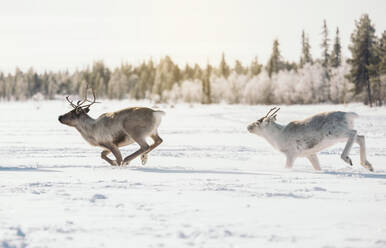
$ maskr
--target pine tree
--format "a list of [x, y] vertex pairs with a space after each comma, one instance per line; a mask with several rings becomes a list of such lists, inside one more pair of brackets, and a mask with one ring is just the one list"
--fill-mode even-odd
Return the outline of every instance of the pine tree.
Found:
[[206, 68], [204, 76], [202, 80], [202, 84], [203, 96], [202, 103], [205, 104], [210, 104], [212, 103], [211, 94], [211, 86], [210, 79], [212, 70], [212, 66], [208, 63]]
[[352, 43], [349, 47], [350, 52], [351, 50], [352, 58], [347, 60], [350, 65], [351, 63], [351, 68], [350, 72], [347, 76], [351, 82], [355, 84], [355, 94], [357, 95], [361, 93], [365, 87], [366, 89], [367, 96], [365, 100], [365, 104], [369, 104], [371, 108], [373, 101], [371, 88], [370, 81], [370, 75], [369, 66], [373, 63], [375, 55], [376, 40], [375, 33], [375, 29], [368, 15], [366, 14], [361, 16], [360, 21], [355, 23], [356, 28], [351, 35], [351, 41]]
[[326, 22], [326, 20], [323, 20], [322, 35], [323, 36], [321, 45], [322, 51], [322, 66], [326, 68], [328, 67], [329, 63], [329, 56], [330, 58], [329, 51], [329, 45], [328, 30]]
[[147, 65], [145, 62], [142, 62], [142, 63], [139, 67], [134, 69], [135, 74], [138, 76], [138, 81], [133, 90], [132, 95], [133, 95], [135, 99], [142, 99], [144, 98], [146, 94], [146, 90], [148, 90], [147, 84], [149, 81], [149, 77], [151, 74], [152, 73], [148, 70]]
[[183, 76], [182, 80], [190, 80], [194, 78], [194, 72], [193, 68], [191, 68], [189, 64], [186, 64], [183, 72]]
[[380, 82], [381, 86], [380, 93], [379, 105], [383, 105], [386, 100], [386, 31], [384, 31], [381, 38], [380, 39], [379, 43], [380, 61], [378, 66], [378, 70], [380, 77]]
[[379, 46], [380, 54], [380, 58], [379, 71], [381, 75], [386, 76], [386, 31], [384, 31], [381, 38], [380, 39]]
[[322, 41], [321, 45], [322, 51], [322, 59], [321, 64], [323, 68], [322, 81], [322, 88], [321, 90], [323, 95], [322, 96], [324, 99], [331, 100], [330, 81], [331, 78], [330, 73], [330, 62], [329, 45], [328, 30], [326, 22], [326, 20], [323, 20], [322, 35]]
[[378, 41], [377, 39], [376, 45], [374, 49], [372, 63], [368, 66], [370, 79], [371, 89], [373, 96], [374, 101], [377, 106], [381, 106], [385, 100], [386, 92], [386, 34], [386, 30], [382, 35]]
[[[105, 66], [103, 61], [101, 60], [99, 61], [95, 61], [92, 66], [92, 70], [87, 69], [83, 76], [84, 76], [84, 80], [88, 83], [88, 87], [91, 88], [95, 89], [95, 91], [97, 96], [105, 96], [107, 92], [108, 84], [111, 74], [110, 69]], [[80, 89], [79, 93], [83, 93], [84, 89]], [[83, 96], [85, 94], [78, 94]]]
[[193, 77], [194, 79], [198, 79], [201, 80], [202, 78], [203, 71], [202, 70], [199, 65], [199, 64], [196, 63], [194, 66], [193, 71]]
[[299, 64], [301, 68], [306, 64], [308, 63], [312, 64], [313, 62], [312, 57], [310, 51], [310, 47], [311, 49], [308, 38], [303, 29], [301, 38], [302, 40], [302, 54], [300, 59], [300, 63]]
[[293, 62], [285, 61], [283, 63], [282, 61], [282, 66], [281, 66], [282, 68], [287, 70], [288, 71], [295, 70], [293, 71], [297, 72], [298, 67], [297, 63]]
[[4, 75], [1, 71], [0, 73], [0, 99], [4, 99], [6, 95], [6, 86], [4, 78]]
[[161, 102], [165, 100], [163, 96], [164, 91], [169, 91], [173, 88], [174, 84], [178, 83], [179, 82], [181, 77], [180, 72], [180, 70], [177, 65], [174, 64], [172, 60], [169, 56], [166, 56], [166, 57], [162, 59], [156, 69], [155, 76], [154, 84], [152, 88], [152, 93], [158, 95], [159, 99]]
[[150, 93], [151, 91], [155, 82], [155, 79], [156, 69], [153, 61], [151, 57], [147, 63], [147, 67], [146, 65], [148, 75], [147, 76], [147, 81], [145, 83], [146, 87], [145, 85], [146, 93]]
[[235, 63], [234, 70], [237, 74], [242, 75], [240, 74], [245, 74], [245, 70], [242, 64], [239, 60], [236, 60]]
[[252, 77], [257, 75], [260, 74], [262, 67], [262, 66], [263, 65], [259, 64], [258, 59], [256, 56], [253, 61], [252, 61], [249, 69], [250, 73], [251, 78]]
[[278, 72], [282, 69], [282, 65], [281, 56], [279, 49], [279, 43], [277, 39], [275, 39], [273, 44], [272, 53], [270, 58], [266, 66], [266, 69], [268, 73], [269, 77], [271, 77], [273, 73], [277, 73]]
[[333, 49], [330, 56], [330, 63], [333, 68], [336, 68], [340, 66], [342, 62], [341, 47], [340, 39], [339, 34], [339, 28], [336, 29], [336, 34], [335, 41], [333, 47]]
[[230, 73], [230, 69], [225, 60], [225, 55], [223, 51], [222, 56], [219, 67], [219, 76], [223, 76], [224, 78], [228, 78], [228, 77]]

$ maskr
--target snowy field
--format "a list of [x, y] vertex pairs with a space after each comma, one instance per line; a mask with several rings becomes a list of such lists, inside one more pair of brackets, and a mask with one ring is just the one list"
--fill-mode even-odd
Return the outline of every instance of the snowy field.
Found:
[[[345, 144], [337, 145], [318, 154], [323, 172], [315, 172], [307, 160], [297, 159], [293, 170], [284, 169], [285, 157], [272, 149], [266, 141], [245, 131], [247, 124], [264, 115], [270, 106], [215, 105], [209, 106], [194, 105], [158, 106], [167, 112], [161, 124], [160, 133], [165, 142], [150, 154], [148, 163], [142, 167], [138, 158], [127, 167], [112, 167], [100, 158], [101, 149], [89, 146], [75, 129], [58, 123], [57, 117], [70, 109], [65, 101], [0, 103], [0, 247], [199, 247], [364, 247], [386, 247], [386, 108], [370, 109], [359, 104], [333, 106], [329, 105], [283, 106], [278, 115], [278, 123], [285, 123], [291, 120], [302, 119], [316, 112], [335, 110], [355, 111], [361, 116], [356, 122], [356, 129], [367, 138], [368, 160], [374, 165], [375, 173], [369, 172], [359, 165], [359, 147], [355, 144], [350, 154], [355, 166], [350, 167], [339, 158]], [[96, 117], [104, 112], [112, 111], [136, 104], [128, 101], [105, 101], [90, 110], [90, 116]], [[124, 156], [134, 151], [138, 146], [132, 145], [121, 149]]]

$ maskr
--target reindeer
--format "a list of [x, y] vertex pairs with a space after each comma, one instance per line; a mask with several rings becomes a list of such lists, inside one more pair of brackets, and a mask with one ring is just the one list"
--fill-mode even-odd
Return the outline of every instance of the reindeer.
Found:
[[367, 161], [366, 156], [365, 137], [357, 134], [357, 131], [353, 129], [354, 119], [359, 116], [353, 112], [341, 112], [339, 111], [320, 113], [301, 121], [293, 121], [286, 125], [282, 125], [275, 123], [277, 114], [280, 108], [274, 107], [265, 116], [247, 126], [247, 130], [251, 133], [261, 136], [267, 140], [273, 147], [286, 155], [286, 168], [292, 168], [294, 162], [297, 157], [307, 157], [315, 170], [321, 170], [317, 154], [318, 152], [339, 142], [347, 142], [341, 156], [344, 161], [352, 166], [352, 161], [348, 155], [355, 141], [360, 147], [360, 161], [361, 165], [371, 171], [373, 171], [372, 165]]
[[[92, 146], [98, 146], [104, 149], [101, 153], [101, 157], [111, 165], [115, 166], [124, 165], [128, 165], [130, 161], [141, 155], [142, 165], [146, 164], [148, 157], [148, 153], [161, 144], [163, 140], [160, 137], [157, 130], [160, 124], [161, 119], [165, 112], [143, 107], [132, 107], [109, 113], [104, 113], [96, 119], [91, 118], [88, 114], [91, 106], [96, 102], [95, 92], [92, 88], [93, 97], [93, 101], [87, 100], [87, 94], [88, 86], [86, 90], [85, 98], [74, 104], [67, 95], [66, 99], [74, 109], [65, 114], [58, 117], [59, 122], [77, 129], [85, 140]], [[134, 143], [135, 141], [141, 148], [123, 159], [119, 147], [125, 146]], [[150, 147], [145, 140], [150, 136], [154, 142]], [[110, 159], [107, 155], [112, 153], [117, 160]]]

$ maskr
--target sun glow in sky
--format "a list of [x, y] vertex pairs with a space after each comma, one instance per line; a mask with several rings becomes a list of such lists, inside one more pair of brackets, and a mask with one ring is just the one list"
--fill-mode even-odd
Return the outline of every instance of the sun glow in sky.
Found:
[[194, 0], [190, 1], [174, 0], [144, 0], [140, 1], [110, 0], [103, 1], [93, 0], [68, 0], [64, 1], [54, 0], [16, 0], [3, 2], [0, 9], [0, 71], [13, 72], [17, 66], [24, 70], [33, 67], [39, 71], [83, 68], [95, 61], [102, 59], [110, 66], [116, 66], [122, 62], [139, 63], [152, 57], [155, 61], [166, 55], [170, 55], [174, 61], [182, 65], [187, 62], [204, 64], [208, 62], [217, 64], [224, 50], [229, 64], [233, 65], [235, 58], [247, 64], [257, 55], [260, 62], [265, 63], [271, 53], [272, 43], [275, 38], [279, 39], [281, 53], [285, 59], [298, 62], [301, 48], [300, 38], [303, 28], [309, 36], [313, 57], [320, 57], [321, 30], [323, 18], [327, 20], [331, 42], [334, 38], [336, 27], [340, 27], [344, 56], [349, 56], [348, 46], [350, 35], [354, 28], [354, 22], [364, 13], [368, 13], [377, 30], [378, 35], [386, 29], [386, 1], [382, 0], [355, 1], [351, 0], [329, 0], [319, 1], [301, 0], [281, 1], [239, 0]]

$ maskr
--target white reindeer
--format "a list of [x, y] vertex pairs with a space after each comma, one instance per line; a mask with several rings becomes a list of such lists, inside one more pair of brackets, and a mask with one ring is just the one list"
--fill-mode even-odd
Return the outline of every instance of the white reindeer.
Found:
[[[281, 125], [276, 123], [276, 114], [280, 109], [275, 107], [268, 112], [264, 117], [248, 125], [247, 130], [251, 133], [261, 136], [267, 140], [273, 147], [286, 155], [286, 168], [292, 168], [294, 162], [297, 157], [307, 157], [315, 170], [321, 170], [317, 155], [318, 152], [339, 142], [347, 142], [343, 151], [340, 157], [347, 163], [352, 165], [352, 162], [348, 155], [354, 142], [358, 143], [360, 147], [360, 162], [363, 167], [373, 171], [372, 165], [367, 161], [366, 157], [365, 136], [357, 135], [357, 131], [353, 129], [354, 119], [359, 116], [353, 112], [341, 112], [339, 111], [320, 113], [310, 117], [302, 121], [293, 121], [286, 125]], [[270, 115], [273, 110], [274, 112]]]

